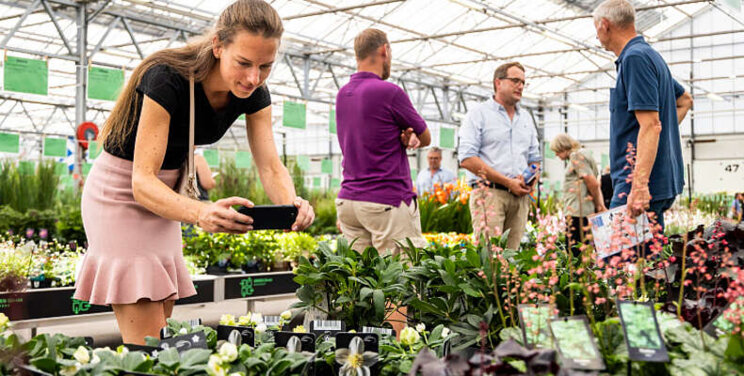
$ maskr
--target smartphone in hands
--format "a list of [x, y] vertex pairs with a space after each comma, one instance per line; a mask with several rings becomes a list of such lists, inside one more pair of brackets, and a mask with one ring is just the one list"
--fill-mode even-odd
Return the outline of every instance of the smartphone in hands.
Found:
[[290, 230], [296, 220], [298, 213], [297, 207], [290, 205], [260, 205], [252, 207], [241, 206], [238, 210], [240, 213], [251, 217], [254, 220], [252, 225], [254, 230]]

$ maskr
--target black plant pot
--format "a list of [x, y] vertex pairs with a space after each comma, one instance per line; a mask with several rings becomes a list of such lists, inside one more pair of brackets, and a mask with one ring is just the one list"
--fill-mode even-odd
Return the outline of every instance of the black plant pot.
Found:
[[44, 278], [42, 275], [41, 277], [40, 277], [36, 279], [32, 278], [30, 281], [32, 289], [50, 288], [53, 280]]
[[229, 260], [220, 260], [218, 263], [208, 266], [206, 270], [207, 274], [216, 275], [224, 275], [229, 274], [228, 269], [229, 264]]
[[265, 266], [262, 260], [252, 260], [247, 262], [242, 266], [242, 270], [246, 273], [257, 273], [262, 272], [266, 270]]

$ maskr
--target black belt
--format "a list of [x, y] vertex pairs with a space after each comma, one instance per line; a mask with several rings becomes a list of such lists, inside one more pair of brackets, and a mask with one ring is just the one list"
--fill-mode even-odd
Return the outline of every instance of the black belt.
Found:
[[510, 189], [503, 185], [489, 181], [489, 182], [480, 181], [475, 183], [471, 183], [470, 186], [473, 188], [478, 188], [482, 186], [495, 189], [509, 191], [509, 190]]

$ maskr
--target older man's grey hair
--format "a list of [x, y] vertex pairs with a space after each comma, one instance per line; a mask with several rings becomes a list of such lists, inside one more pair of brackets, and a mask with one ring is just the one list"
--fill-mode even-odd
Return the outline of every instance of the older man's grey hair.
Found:
[[429, 148], [429, 153], [436, 153], [441, 155], [442, 153], [442, 149], [438, 148], [440, 147], [433, 146]]
[[635, 11], [631, 3], [625, 0], [606, 0], [599, 5], [593, 12], [593, 17], [595, 22], [599, 22], [603, 18], [607, 19], [610, 23], [622, 28], [635, 25]]

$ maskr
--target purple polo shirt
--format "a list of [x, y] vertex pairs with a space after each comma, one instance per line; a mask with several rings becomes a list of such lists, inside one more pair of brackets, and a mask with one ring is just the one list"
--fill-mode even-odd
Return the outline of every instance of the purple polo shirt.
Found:
[[413, 191], [410, 170], [405, 148], [400, 141], [401, 131], [411, 127], [417, 135], [423, 133], [427, 128], [426, 123], [414, 108], [406, 93], [397, 85], [383, 80], [372, 72], [359, 72], [352, 75], [349, 83], [342, 87], [337, 95], [336, 108], [337, 133], [343, 157], [343, 180], [338, 198], [379, 203], [398, 207], [402, 201], [409, 205], [416, 196]]

